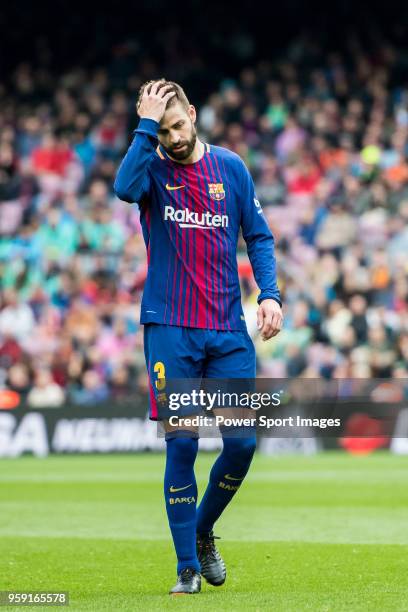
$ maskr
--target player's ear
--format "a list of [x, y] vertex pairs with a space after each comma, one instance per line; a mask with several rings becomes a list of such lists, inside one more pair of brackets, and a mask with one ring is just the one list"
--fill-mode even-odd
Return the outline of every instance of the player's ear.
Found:
[[196, 110], [194, 106], [190, 104], [188, 109], [188, 113], [192, 122], [195, 123], [196, 121]]

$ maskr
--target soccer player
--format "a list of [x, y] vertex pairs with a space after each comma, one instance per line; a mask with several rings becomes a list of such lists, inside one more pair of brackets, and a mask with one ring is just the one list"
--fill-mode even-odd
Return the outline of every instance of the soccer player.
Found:
[[[158, 399], [169, 379], [255, 378], [255, 349], [247, 331], [242, 308], [236, 256], [238, 238], [241, 227], [256, 281], [260, 289], [257, 316], [259, 332], [265, 341], [278, 334], [282, 326], [281, 300], [277, 285], [273, 238], [254, 192], [253, 180], [241, 158], [229, 150], [200, 141], [195, 127], [196, 111], [179, 84], [162, 79], [144, 84], [139, 93], [137, 110], [140, 120], [132, 143], [117, 172], [114, 188], [119, 198], [130, 203], [138, 203], [143, 234], [147, 250], [148, 270], [141, 307], [141, 322], [144, 326], [145, 357], [150, 381], [150, 419], [160, 420]], [[197, 491], [194, 468], [198, 447], [197, 431], [190, 427], [172, 427], [167, 419], [163, 419], [167, 451], [164, 486], [167, 515], [177, 557], [177, 581], [170, 594], [192, 594], [201, 591], [201, 575], [211, 584], [217, 586], [224, 583], [226, 576], [225, 565], [214, 542], [213, 526], [235, 494], [247, 474], [256, 446], [255, 430], [238, 436], [222, 430], [223, 448], [210, 472], [208, 485], [200, 504], [196, 509]]]

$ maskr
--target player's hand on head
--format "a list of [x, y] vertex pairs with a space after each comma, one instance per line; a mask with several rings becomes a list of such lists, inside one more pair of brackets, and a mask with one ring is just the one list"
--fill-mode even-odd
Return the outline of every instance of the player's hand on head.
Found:
[[175, 95], [175, 91], [169, 91], [172, 86], [170, 85], [166, 85], [164, 81], [156, 81], [150, 84], [145, 87], [140, 103], [137, 109], [138, 114], [140, 118], [149, 118], [159, 122], [162, 118], [165, 112], [168, 100]]
[[283, 319], [282, 310], [278, 302], [272, 299], [265, 299], [259, 305], [257, 313], [257, 326], [263, 340], [266, 341], [275, 336], [281, 331], [283, 324]]

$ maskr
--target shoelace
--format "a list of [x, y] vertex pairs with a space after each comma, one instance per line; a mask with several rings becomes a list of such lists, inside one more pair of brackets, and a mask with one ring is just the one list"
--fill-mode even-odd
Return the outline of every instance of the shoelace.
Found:
[[205, 548], [206, 551], [211, 554], [212, 557], [216, 559], [218, 558], [218, 552], [215, 546], [215, 544], [214, 540], [217, 539], [222, 539], [218, 536], [212, 535], [207, 535], [209, 536], [200, 537], [199, 540], [199, 544], [201, 548]]
[[181, 582], [184, 582], [190, 580], [190, 576], [191, 578], [194, 574], [188, 567], [181, 572], [180, 577]]

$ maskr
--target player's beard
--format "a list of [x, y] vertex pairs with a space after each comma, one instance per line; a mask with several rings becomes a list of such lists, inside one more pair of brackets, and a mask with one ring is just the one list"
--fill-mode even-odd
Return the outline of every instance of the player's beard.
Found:
[[191, 136], [189, 140], [184, 140], [180, 142], [177, 146], [181, 146], [185, 145], [185, 148], [179, 151], [176, 150], [172, 147], [165, 147], [163, 144], [163, 147], [168, 154], [174, 159], [180, 161], [186, 159], [190, 156], [194, 149], [196, 144], [197, 138], [197, 132], [194, 124], [191, 121]]

